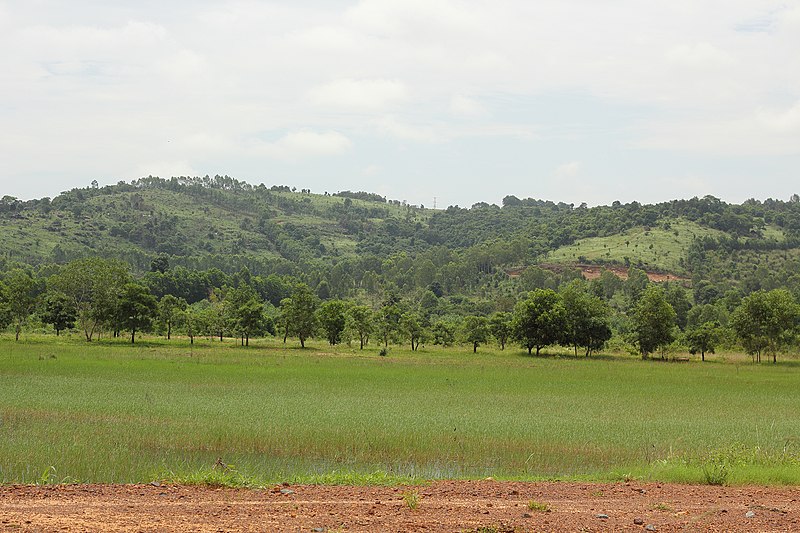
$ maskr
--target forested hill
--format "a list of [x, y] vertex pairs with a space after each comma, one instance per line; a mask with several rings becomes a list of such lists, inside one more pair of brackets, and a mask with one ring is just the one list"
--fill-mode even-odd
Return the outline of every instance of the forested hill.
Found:
[[734, 206], [711, 196], [647, 205], [633, 203], [591, 207], [506, 196], [502, 206], [479, 203], [468, 209], [454, 206], [436, 211], [363, 192], [313, 193], [284, 186], [255, 186], [224, 176], [209, 178], [145, 178], [111, 186], [74, 189], [51, 199], [20, 201], [7, 195], [0, 200], [0, 239], [3, 271], [16, 264], [43, 266], [89, 256], [123, 259], [137, 272], [150, 271], [154, 258], [192, 270], [218, 269], [231, 274], [245, 267], [254, 274], [310, 276], [315, 284], [324, 279], [342, 296], [361, 284], [367, 272], [399, 287], [426, 287], [435, 282], [455, 293], [470, 293], [502, 283], [508, 271], [527, 272], [527, 278], [546, 277], [551, 272], [527, 266], [594, 264], [631, 266], [711, 283], [740, 284], [745, 292], [762, 288], [799, 285], [800, 199], [750, 201]]

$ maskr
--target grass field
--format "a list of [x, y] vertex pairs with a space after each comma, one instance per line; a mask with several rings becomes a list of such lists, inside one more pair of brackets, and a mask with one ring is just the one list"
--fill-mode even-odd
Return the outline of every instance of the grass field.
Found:
[[623, 264], [627, 257], [632, 264], [642, 263], [649, 268], [682, 274], [686, 269], [681, 262], [686, 256], [687, 251], [694, 238], [705, 235], [718, 236], [722, 233], [685, 220], [678, 219], [670, 222], [669, 228], [660, 227], [646, 228], [640, 227], [631, 229], [624, 233], [603, 237], [581, 239], [570, 245], [564, 246], [548, 254], [546, 260], [552, 262], [564, 262], [568, 263], [583, 262], [587, 260], [596, 261], [613, 262]]
[[[91, 343], [42, 337], [18, 343], [0, 338], [0, 483], [139, 482], [163, 479], [261, 485], [277, 481], [351, 483], [409, 482], [438, 478], [557, 479], [607, 480], [637, 478], [663, 481], [800, 484], [800, 364], [795, 360], [757, 366], [746, 362], [664, 363], [610, 355], [589, 359], [567, 357], [530, 357], [515, 349], [472, 354], [470, 348], [428, 349], [413, 353], [395, 347], [386, 358], [375, 350], [331, 349], [322, 343], [301, 351], [268, 339], [245, 350], [232, 342], [197, 343], [153, 341], [135, 346], [107, 341]], [[218, 459], [232, 467], [213, 468]]]

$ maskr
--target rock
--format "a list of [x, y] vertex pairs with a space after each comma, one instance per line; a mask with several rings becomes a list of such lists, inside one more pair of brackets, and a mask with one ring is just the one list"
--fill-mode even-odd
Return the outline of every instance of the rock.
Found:
[[529, 513], [525, 513], [521, 516], [524, 518], [530, 518], [533, 516]]
[[607, 519], [610, 517], [606, 514], [598, 514], [597, 513], [596, 518], [603, 519]]
[[748, 511], [745, 515], [746, 518], [754, 518], [756, 515], [754, 511]]
[[314, 528], [313, 527], [312, 532], [317, 533], [323, 533], [325, 532], [325, 528], [319, 527], [318, 528]]
[[151, 486], [155, 487], [159, 487], [162, 485], [159, 482], [155, 481], [154, 481], [150, 483]]
[[645, 530], [650, 531], [656, 531], [656, 527], [654, 526], [655, 525], [649, 524], [645, 526]]
[[642, 518], [636, 517], [638, 518], [634, 518], [633, 522], [637, 525], [642, 525], [644, 524], [644, 520]]
[[286, 488], [280, 490], [281, 495], [282, 494], [289, 495], [294, 494], [294, 491], [290, 489], [284, 489]]

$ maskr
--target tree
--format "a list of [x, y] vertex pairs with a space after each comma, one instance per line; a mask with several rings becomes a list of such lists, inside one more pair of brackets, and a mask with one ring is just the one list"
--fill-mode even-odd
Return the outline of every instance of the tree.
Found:
[[41, 318], [44, 323], [53, 325], [57, 335], [60, 335], [60, 331], [73, 328], [76, 320], [76, 310], [73, 301], [62, 293], [54, 292], [47, 295], [44, 304], [44, 310]]
[[7, 290], [5, 284], [0, 280], [0, 330], [4, 330], [11, 323], [12, 319], [9, 300], [8, 299]]
[[515, 339], [528, 349], [529, 355], [535, 347], [538, 356], [542, 347], [561, 342], [566, 322], [566, 311], [563, 305], [562, 298], [554, 291], [550, 289], [538, 289], [531, 292], [527, 298], [517, 303], [515, 307], [512, 319], [512, 334]]
[[393, 334], [399, 330], [401, 313], [399, 307], [393, 303], [388, 303], [381, 307], [377, 314], [376, 325], [377, 323], [377, 331], [384, 343], [384, 347], [388, 347], [388, 343]]
[[573, 347], [576, 355], [579, 346], [583, 348], [587, 357], [595, 350], [600, 350], [611, 337], [612, 333], [610, 326], [610, 310], [607, 304], [600, 298], [589, 293], [584, 282], [577, 279], [563, 286], [561, 290], [561, 294], [566, 313], [566, 318], [564, 343]]
[[504, 350], [506, 343], [511, 335], [511, 314], [504, 312], [496, 312], [489, 319], [488, 327], [491, 334], [500, 344], [502, 350]]
[[12, 320], [15, 326], [15, 340], [18, 341], [23, 326], [27, 321], [32, 311], [36, 299], [34, 294], [35, 282], [29, 273], [19, 268], [15, 268], [6, 274], [5, 279], [6, 291], [9, 309]]
[[419, 317], [416, 313], [404, 313], [400, 319], [400, 327], [402, 331], [410, 340], [411, 347], [412, 351], [416, 351], [424, 335], [424, 328]]
[[269, 322], [265, 314], [264, 304], [258, 299], [254, 297], [237, 307], [234, 313], [234, 328], [241, 337], [243, 346], [249, 346], [249, 338], [263, 334], [269, 330]]
[[152, 260], [150, 266], [150, 271], [153, 272], [165, 273], [170, 267], [169, 260], [169, 256], [162, 253]]
[[776, 289], [768, 292], [762, 290], [745, 297], [734, 311], [731, 317], [731, 323], [745, 350], [754, 357], [755, 362], [760, 362], [762, 352], [771, 353], [775, 364], [777, 351], [790, 342], [795, 333], [800, 312], [792, 294], [784, 289]]
[[433, 338], [433, 344], [447, 347], [452, 345], [455, 341], [458, 324], [451, 318], [444, 317], [435, 321], [431, 327], [431, 331]]
[[638, 345], [643, 358], [657, 349], [671, 343], [674, 339], [674, 328], [676, 324], [676, 313], [666, 298], [664, 288], [650, 284], [644, 291], [641, 298], [634, 309], [632, 318], [635, 341]]
[[676, 312], [676, 323], [681, 330], [685, 330], [687, 324], [688, 314], [692, 307], [688, 297], [687, 290], [677, 283], [666, 283], [665, 294], [667, 300]]
[[482, 344], [486, 343], [489, 336], [489, 321], [486, 317], [478, 316], [468, 316], [464, 319], [463, 326], [463, 335], [465, 340], [473, 346], [473, 353], [477, 353], [477, 347]]
[[129, 283], [124, 285], [120, 294], [119, 303], [119, 314], [121, 327], [131, 331], [131, 343], [135, 343], [135, 337], [136, 331], [145, 331], [150, 329], [158, 310], [158, 302], [155, 297], [151, 295], [147, 287], [136, 283]]
[[317, 311], [317, 319], [330, 345], [335, 345], [341, 342], [342, 334], [345, 330], [347, 313], [347, 305], [342, 300], [330, 300], [323, 303]]
[[347, 319], [349, 327], [358, 334], [360, 342], [360, 349], [363, 349], [373, 328], [373, 312], [369, 307], [362, 305], [356, 305], [348, 308]]
[[167, 339], [170, 340], [173, 327], [183, 311], [185, 311], [187, 307], [186, 301], [182, 298], [178, 298], [170, 294], [167, 294], [162, 297], [159, 303], [159, 320], [167, 330]]
[[79, 323], [87, 341], [91, 341], [99, 325], [110, 318], [117, 315], [116, 310], [120, 289], [126, 284], [129, 279], [128, 267], [123, 262], [106, 260], [94, 257], [73, 261], [67, 264], [60, 273], [52, 277], [53, 288], [61, 292], [71, 299], [75, 306]]
[[706, 352], [713, 354], [717, 344], [721, 335], [719, 323], [713, 322], [706, 322], [701, 325], [687, 331], [686, 336], [689, 352], [693, 355], [699, 352], [701, 353], [701, 360], [704, 361], [704, 357]]
[[318, 300], [316, 296], [305, 283], [299, 283], [295, 285], [291, 298], [287, 302], [287, 306], [283, 311], [288, 324], [290, 334], [297, 336], [300, 341], [302, 349], [305, 347], [305, 340], [313, 335], [318, 324], [317, 319], [316, 310], [318, 306]]
[[623, 290], [628, 299], [628, 303], [632, 305], [640, 299], [644, 291], [649, 285], [649, 279], [645, 271], [631, 266], [628, 273], [628, 277], [623, 284]]

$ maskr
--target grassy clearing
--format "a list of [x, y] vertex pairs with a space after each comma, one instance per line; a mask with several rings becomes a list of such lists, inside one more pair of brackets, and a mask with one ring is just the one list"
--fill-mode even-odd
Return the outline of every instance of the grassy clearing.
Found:
[[620, 357], [529, 357], [514, 349], [473, 354], [468, 348], [434, 349], [413, 353], [395, 347], [389, 357], [379, 357], [377, 350], [332, 349], [322, 344], [301, 351], [268, 339], [247, 350], [227, 343], [144, 342], [136, 347], [110, 341], [86, 344], [75, 339], [34, 338], [22, 343], [0, 339], [0, 483], [131, 482], [162, 480], [254, 486], [277, 482], [395, 484], [442, 478], [548, 479], [611, 480], [634, 478], [704, 483], [712, 476], [724, 483], [800, 483], [800, 400], [797, 393], [799, 365], [792, 360], [773, 365], [718, 363], [671, 364]]
[[633, 265], [640, 262], [650, 268], [672, 272], [681, 273], [686, 270], [681, 261], [685, 259], [688, 248], [694, 238], [706, 235], [718, 236], [722, 233], [685, 220], [675, 220], [670, 222], [669, 227], [635, 228], [624, 233], [610, 236], [582, 239], [570, 245], [564, 246], [548, 254], [546, 260], [552, 262], [566, 262], [570, 263], [581, 262], [585, 260], [609, 262], [624, 264], [626, 257]]

